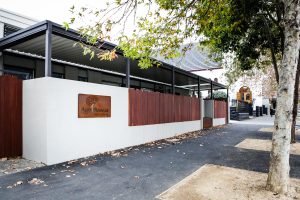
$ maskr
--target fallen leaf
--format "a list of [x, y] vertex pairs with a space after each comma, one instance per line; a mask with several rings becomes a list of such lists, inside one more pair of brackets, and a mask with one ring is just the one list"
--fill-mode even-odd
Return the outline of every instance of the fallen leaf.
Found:
[[31, 179], [33, 180], [28, 181], [29, 184], [34, 185], [38, 185], [42, 183], [44, 183], [44, 181], [40, 179], [36, 178]]

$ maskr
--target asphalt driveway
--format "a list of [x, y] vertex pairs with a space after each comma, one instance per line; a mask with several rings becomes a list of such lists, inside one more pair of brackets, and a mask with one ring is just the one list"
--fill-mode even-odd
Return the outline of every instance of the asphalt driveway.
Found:
[[[269, 152], [241, 149], [234, 146], [247, 138], [266, 139], [271, 139], [271, 134], [258, 132], [259, 129], [268, 125], [257, 125], [254, 123], [239, 123], [237, 124], [230, 124], [220, 129], [209, 130], [205, 135], [198, 138], [184, 140], [176, 144], [161, 144], [153, 146], [141, 146], [134, 148], [124, 155], [119, 157], [107, 155], [100, 155], [76, 162], [72, 163], [64, 163], [0, 177], [0, 199], [6, 200], [11, 199], [51, 199], [55, 200], [64, 199], [95, 199], [99, 200], [122, 199], [138, 200], [145, 199], [154, 199], [159, 194], [178, 182], [205, 164], [214, 164], [237, 168], [263, 172], [268, 172], [268, 166]], [[300, 178], [300, 156], [291, 155], [291, 177]], [[43, 182], [34, 184], [27, 183], [35, 178]], [[23, 183], [14, 186], [18, 181]]]

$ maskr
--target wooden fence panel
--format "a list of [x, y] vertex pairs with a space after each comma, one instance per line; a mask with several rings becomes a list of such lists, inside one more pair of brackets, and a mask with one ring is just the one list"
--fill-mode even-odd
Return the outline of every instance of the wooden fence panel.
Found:
[[129, 125], [132, 126], [144, 125], [166, 123], [187, 121], [200, 120], [200, 110], [199, 99], [194, 97], [181, 96], [177, 96], [169, 94], [165, 94], [156, 92], [151, 92], [132, 89], [129, 89]]
[[214, 100], [214, 118], [226, 118], [227, 108], [226, 104], [227, 105], [226, 101], [222, 101]]
[[192, 101], [191, 103], [192, 109], [191, 108], [192, 114], [191, 112], [192, 117], [191, 115], [192, 120], [196, 120], [200, 119], [200, 103], [198, 98], [194, 97], [192, 97], [191, 101]]
[[22, 80], [19, 80], [18, 78], [7, 75], [3, 76], [0, 76], [0, 157], [11, 157], [22, 156]]

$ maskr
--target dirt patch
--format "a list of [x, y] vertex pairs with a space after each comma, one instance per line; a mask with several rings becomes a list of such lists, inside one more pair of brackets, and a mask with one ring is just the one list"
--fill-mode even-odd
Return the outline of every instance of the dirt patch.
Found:
[[158, 196], [155, 198], [162, 200], [187, 200], [185, 199], [194, 200], [226, 200], [230, 199], [243, 200], [256, 200], [261, 199], [268, 200], [272, 200], [276, 199], [281, 200], [285, 200], [300, 199], [300, 179], [291, 179], [290, 190], [288, 196], [279, 195], [275, 195], [271, 192], [265, 190], [265, 186], [268, 174], [220, 166], [214, 165], [204, 165], [204, 166], [180, 182]]
[[[252, 139], [245, 139], [240, 143], [235, 146], [236, 147], [240, 148], [256, 150], [265, 151], [271, 151], [271, 147], [272, 145], [271, 140]], [[293, 143], [295, 144], [291, 144], [290, 154], [299, 155], [300, 155], [300, 143]]]
[[[269, 133], [273, 133], [274, 129], [273, 127], [263, 127], [265, 128], [261, 128], [257, 131], [262, 132]], [[296, 135], [300, 135], [300, 129], [296, 129]]]
[[10, 158], [8, 159], [0, 159], [0, 176], [2, 176], [8, 174], [12, 174], [18, 172], [29, 170], [39, 167], [45, 166], [44, 164], [28, 160], [20, 158]]

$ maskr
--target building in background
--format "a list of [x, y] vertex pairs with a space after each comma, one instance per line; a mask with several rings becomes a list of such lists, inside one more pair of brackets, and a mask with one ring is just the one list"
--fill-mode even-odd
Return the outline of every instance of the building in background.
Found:
[[[37, 20], [22, 15], [11, 11], [0, 8], [0, 38], [6, 37], [7, 36], [20, 30], [28, 27], [38, 22]], [[4, 68], [2, 52], [0, 52], [0, 74], [1, 76], [4, 72]]]
[[22, 15], [11, 11], [0, 8], [0, 38], [4, 37], [15, 32], [24, 28], [26, 28], [38, 22], [37, 20]]

